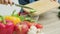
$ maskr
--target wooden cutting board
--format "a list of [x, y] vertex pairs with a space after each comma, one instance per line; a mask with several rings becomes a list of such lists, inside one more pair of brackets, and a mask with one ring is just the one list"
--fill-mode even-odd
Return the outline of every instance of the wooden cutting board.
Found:
[[[37, 11], [31, 14], [33, 15], [39, 15], [46, 12], [51, 9], [59, 6], [59, 3], [55, 1], [45, 0], [41, 0], [37, 1], [26, 5], [24, 5], [30, 7], [36, 10]], [[31, 9], [28, 9], [24, 8], [27, 12], [31, 12], [29, 10]]]

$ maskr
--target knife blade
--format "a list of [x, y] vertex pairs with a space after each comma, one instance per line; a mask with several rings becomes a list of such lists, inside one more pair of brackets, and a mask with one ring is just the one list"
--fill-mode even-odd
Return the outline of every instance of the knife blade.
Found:
[[27, 6], [19, 4], [14, 4], [15, 6], [20, 7], [26, 8], [29, 9], [34, 9]]

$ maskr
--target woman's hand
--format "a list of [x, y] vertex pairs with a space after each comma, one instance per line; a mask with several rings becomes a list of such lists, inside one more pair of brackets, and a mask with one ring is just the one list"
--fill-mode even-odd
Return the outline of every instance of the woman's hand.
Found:
[[12, 1], [10, 0], [0, 0], [0, 4], [8, 4], [12, 5]]
[[58, 1], [56, 0], [50, 0], [53, 1]]

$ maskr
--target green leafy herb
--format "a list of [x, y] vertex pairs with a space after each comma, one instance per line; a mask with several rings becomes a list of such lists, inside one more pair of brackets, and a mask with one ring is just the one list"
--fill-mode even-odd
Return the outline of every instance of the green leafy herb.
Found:
[[12, 16], [19, 17], [18, 12], [17, 14], [15, 9], [12, 13]]
[[26, 17], [25, 20], [27, 21], [34, 22], [36, 21], [31, 18], [30, 17]]
[[30, 13], [32, 13], [36, 12], [33, 8], [32, 10], [31, 8]]
[[18, 17], [22, 20], [20, 21], [24, 21], [25, 20], [24, 16], [20, 16]]
[[0, 21], [3, 21], [3, 17], [1, 15], [0, 17]]

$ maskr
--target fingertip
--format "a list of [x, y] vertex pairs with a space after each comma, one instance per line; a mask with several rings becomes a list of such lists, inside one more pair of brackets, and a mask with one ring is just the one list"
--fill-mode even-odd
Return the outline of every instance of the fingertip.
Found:
[[10, 2], [10, 6], [12, 6], [12, 2]]
[[5, 0], [4, 3], [4, 4], [8, 5], [8, 0]]
[[0, 3], [1, 4], [2, 4], [1, 0]]
[[12, 6], [13, 2], [10, 0], [8, 1], [11, 6]]

